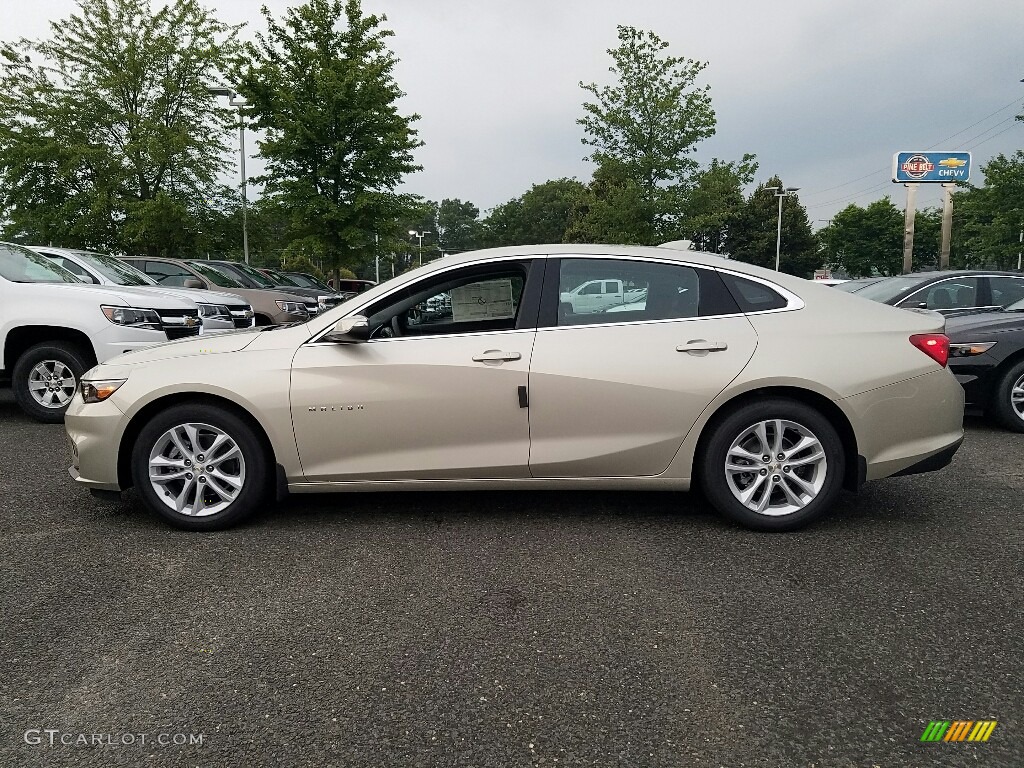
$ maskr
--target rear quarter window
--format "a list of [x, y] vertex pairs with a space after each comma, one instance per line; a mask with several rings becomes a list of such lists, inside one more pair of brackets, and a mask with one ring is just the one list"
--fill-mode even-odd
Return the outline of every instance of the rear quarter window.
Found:
[[758, 282], [726, 273], [722, 273], [723, 280], [742, 312], [747, 313], [784, 309], [788, 304], [787, 299], [770, 287]]

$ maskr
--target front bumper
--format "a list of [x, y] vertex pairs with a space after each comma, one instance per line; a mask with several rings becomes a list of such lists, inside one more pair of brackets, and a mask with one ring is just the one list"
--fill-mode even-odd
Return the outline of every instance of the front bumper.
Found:
[[109, 400], [86, 405], [82, 400], [80, 393], [76, 393], [65, 416], [65, 428], [71, 444], [72, 464], [68, 472], [77, 483], [92, 490], [113, 491], [122, 490], [118, 482], [118, 456], [120, 443], [127, 421], [126, 415]]

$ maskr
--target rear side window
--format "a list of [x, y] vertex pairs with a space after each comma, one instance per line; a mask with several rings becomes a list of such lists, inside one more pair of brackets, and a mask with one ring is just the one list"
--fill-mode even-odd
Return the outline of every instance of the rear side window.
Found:
[[786, 308], [788, 301], [782, 295], [764, 284], [728, 273], [722, 273], [722, 278], [730, 292], [739, 306], [741, 311], [745, 313], [760, 312]]

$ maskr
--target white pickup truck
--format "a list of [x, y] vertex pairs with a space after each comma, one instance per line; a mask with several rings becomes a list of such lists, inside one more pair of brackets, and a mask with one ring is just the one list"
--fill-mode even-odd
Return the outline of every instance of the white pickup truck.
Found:
[[617, 305], [627, 304], [641, 300], [646, 296], [646, 288], [632, 288], [625, 286], [621, 280], [615, 279], [596, 279], [587, 281], [569, 291], [560, 293], [560, 301], [571, 305], [573, 314], [585, 314], [603, 312]]
[[144, 289], [114, 288], [82, 283], [71, 273], [42, 256], [20, 246], [0, 242], [0, 380], [10, 383], [19, 406], [30, 416], [42, 422], [60, 423], [85, 371], [100, 362], [106, 362], [122, 353], [179, 338], [195, 337], [203, 326], [196, 303]]

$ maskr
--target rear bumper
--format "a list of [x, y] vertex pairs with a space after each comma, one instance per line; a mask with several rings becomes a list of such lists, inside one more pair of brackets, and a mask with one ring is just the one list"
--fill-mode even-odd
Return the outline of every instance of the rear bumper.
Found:
[[898, 472], [895, 476], [903, 476], [919, 474], [940, 470], [950, 464], [954, 456], [961, 446], [963, 442], [963, 437], [957, 442], [922, 460]]
[[[963, 440], [964, 390], [948, 370], [939, 369], [930, 373], [863, 393], [838, 402], [850, 418], [856, 434], [858, 451], [866, 463], [865, 479], [869, 481], [910, 472], [916, 466], [928, 467], [942, 461], [942, 456], [948, 455], [946, 465]], [[935, 466], [928, 469], [919, 469], [913, 471], [930, 471], [941, 467]]]

